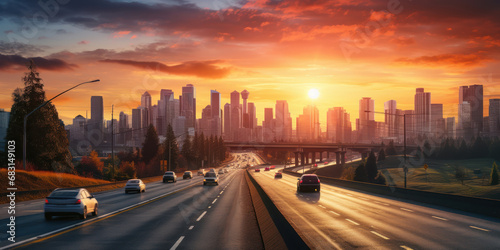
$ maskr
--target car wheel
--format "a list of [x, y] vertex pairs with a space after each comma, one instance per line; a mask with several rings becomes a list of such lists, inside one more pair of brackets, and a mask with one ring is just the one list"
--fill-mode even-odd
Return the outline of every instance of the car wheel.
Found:
[[298, 187], [297, 188], [297, 192], [301, 192], [301, 190], [300, 186]]
[[51, 215], [47, 213], [44, 214], [46, 220], [51, 220], [52, 219], [52, 215]]
[[96, 204], [94, 208], [94, 211], [92, 213], [93, 216], [97, 216], [98, 214], [98, 205]]
[[80, 215], [80, 219], [85, 220], [87, 216], [87, 209], [88, 208], [84, 207], [83, 214]]
[[167, 181], [163, 180], [163, 184], [164, 183]]
[[146, 192], [146, 189], [144, 189], [143, 192]]
[[207, 183], [203, 183], [204, 187], [206, 184]]
[[128, 194], [128, 191], [125, 191], [125, 194]]
[[317, 192], [320, 192], [320, 188], [318, 186]]

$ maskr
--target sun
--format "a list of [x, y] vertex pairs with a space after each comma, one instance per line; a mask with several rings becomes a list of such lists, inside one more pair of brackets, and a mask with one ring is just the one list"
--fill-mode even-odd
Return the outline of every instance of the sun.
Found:
[[317, 99], [318, 98], [320, 93], [319, 92], [318, 90], [313, 88], [314, 89], [310, 89], [308, 93], [309, 98], [313, 99]]

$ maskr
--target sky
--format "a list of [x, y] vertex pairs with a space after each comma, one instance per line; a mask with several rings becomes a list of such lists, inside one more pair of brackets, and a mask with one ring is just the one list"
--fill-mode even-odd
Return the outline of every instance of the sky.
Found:
[[[6, 0], [0, 2], [0, 90], [0, 107], [9, 112], [12, 102], [11, 94], [16, 88], [24, 86], [22, 80], [28, 59], [33, 57], [43, 80], [48, 99], [79, 83], [100, 78], [100, 83], [83, 85], [53, 100], [65, 124], [71, 124], [74, 117], [90, 111], [90, 97], [94, 95], [104, 96], [105, 119], [111, 119], [111, 106], [114, 105], [116, 118], [120, 111], [130, 114], [132, 109], [139, 106], [141, 94], [148, 90], [156, 104], [161, 89], [172, 89], [177, 99], [186, 83], [196, 87], [197, 117], [201, 118], [201, 111], [210, 101], [210, 89], [221, 92], [222, 105], [228, 102], [231, 91], [250, 91], [249, 102], [255, 102], [259, 124], [263, 119], [264, 108], [274, 107], [276, 100], [287, 100], [294, 123], [304, 106], [314, 104], [319, 108], [321, 126], [325, 129], [327, 109], [335, 107], [344, 107], [351, 116], [353, 127], [358, 116], [359, 99], [369, 97], [375, 100], [375, 111], [383, 111], [385, 101], [396, 100], [398, 109], [413, 109], [415, 89], [422, 87], [431, 94], [431, 102], [444, 104], [444, 117], [457, 116], [459, 86], [477, 84], [484, 85], [484, 115], [488, 116], [488, 98], [500, 98], [500, 1], [428, 0], [346, 0], [334, 1], [312, 0], [267, 0], [245, 1], [223, 0], [172, 0], [168, 1], [70, 0]], [[318, 89], [321, 95], [314, 101], [306, 93], [313, 88]], [[383, 121], [383, 115], [375, 115], [376, 120]]]

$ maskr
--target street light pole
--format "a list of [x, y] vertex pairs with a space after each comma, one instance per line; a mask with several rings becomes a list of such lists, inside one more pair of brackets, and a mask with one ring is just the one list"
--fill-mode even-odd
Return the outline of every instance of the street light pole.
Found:
[[24, 117], [23, 139], [23, 167], [25, 171], [26, 169], [26, 136], [27, 118], [33, 113], [44, 106], [48, 103], [54, 99], [67, 92], [81, 85], [88, 83], [98, 82], [101, 80], [97, 79], [95, 80], [89, 81], [78, 84], [77, 85], [62, 92], [45, 102], [26, 115]]

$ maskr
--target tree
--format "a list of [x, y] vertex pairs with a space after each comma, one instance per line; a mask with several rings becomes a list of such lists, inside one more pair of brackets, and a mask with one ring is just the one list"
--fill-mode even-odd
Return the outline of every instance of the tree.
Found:
[[492, 169], [490, 175], [490, 185], [498, 185], [499, 183], [499, 177], [498, 166], [495, 161], [492, 166]]
[[194, 152], [192, 147], [191, 140], [189, 135], [186, 135], [185, 139], [184, 139], [182, 147], [181, 154], [185, 160], [187, 164], [187, 167], [189, 170], [194, 160]]
[[387, 155], [396, 155], [397, 153], [396, 148], [395, 150], [394, 142], [391, 140], [389, 143], [389, 144], [386, 150]]
[[125, 161], [121, 163], [119, 167], [119, 172], [123, 173], [123, 175], [119, 174], [118, 175], [118, 176], [122, 176], [128, 178], [126, 179], [136, 178], [136, 169], [133, 161], [131, 162], [127, 162]]
[[459, 150], [458, 148], [458, 153], [457, 158], [462, 159], [467, 158], [469, 154], [467, 145], [464, 139], [462, 139], [460, 145]]
[[83, 156], [80, 162], [76, 167], [78, 174], [88, 177], [93, 178], [99, 178], [99, 179], [103, 177], [103, 173], [104, 163], [99, 159], [98, 154], [97, 152], [93, 150], [90, 154], [90, 156]]
[[365, 167], [363, 164], [360, 164], [356, 169], [355, 171], [353, 180], [356, 181], [364, 182], [368, 182], [369, 180], [366, 172]]
[[163, 145], [164, 149], [164, 159], [171, 162], [167, 163], [169, 167], [169, 171], [177, 168], [178, 159], [179, 155], [179, 150], [175, 135], [173, 131], [172, 127], [169, 123], [167, 127], [167, 132], [166, 139]]
[[367, 159], [365, 166], [366, 173], [369, 181], [372, 182], [374, 181], [376, 176], [377, 176], [378, 172], [375, 154], [373, 153], [375, 152], [371, 151], [369, 156]]
[[471, 147], [471, 157], [477, 157], [475, 158], [486, 157], [488, 154], [488, 146], [481, 136], [478, 136], [475, 140]]
[[378, 154], [378, 158], [377, 161], [380, 161], [385, 160], [386, 156], [385, 158], [385, 152], [383, 148], [381, 148]]
[[464, 181], [467, 177], [467, 174], [464, 168], [462, 167], [456, 167], [455, 170], [455, 178], [459, 181], [460, 181], [462, 185], [464, 185]]
[[150, 124], [147, 131], [143, 145], [142, 152], [142, 160], [148, 165], [150, 161], [157, 156], [159, 148], [159, 139], [156, 130], [152, 124]]
[[496, 137], [491, 143], [489, 147], [489, 156], [493, 158], [498, 161], [500, 161], [500, 140]]
[[[56, 107], [51, 103], [49, 103], [30, 115], [27, 120], [26, 135], [26, 157], [28, 162], [34, 163], [38, 170], [52, 170], [66, 172], [74, 172], [74, 167], [71, 162], [72, 158], [69, 148], [69, 144], [65, 129], [61, 124]], [[6, 138], [7, 141], [14, 140], [18, 148], [22, 149], [23, 140], [24, 117], [46, 101], [44, 86], [35, 65], [31, 59], [28, 66], [28, 70], [23, 79], [25, 85], [24, 89], [19, 88], [15, 90], [12, 95], [14, 103], [11, 108], [10, 118]], [[17, 160], [22, 160], [22, 152], [16, 155]]]

